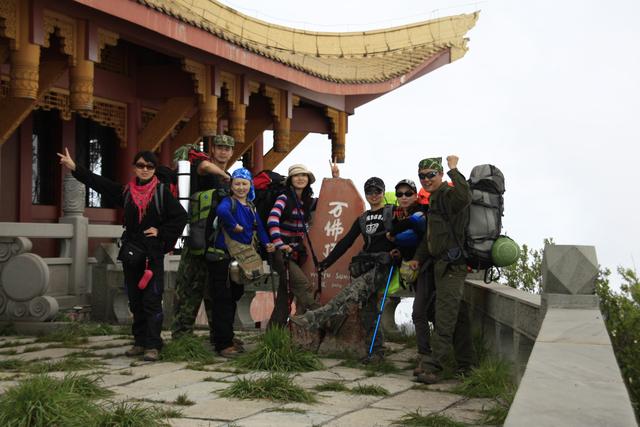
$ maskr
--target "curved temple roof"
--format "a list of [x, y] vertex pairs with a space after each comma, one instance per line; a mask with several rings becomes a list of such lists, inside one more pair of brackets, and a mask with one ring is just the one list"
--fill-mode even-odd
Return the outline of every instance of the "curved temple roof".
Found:
[[467, 52], [465, 33], [475, 25], [479, 13], [458, 15], [380, 30], [357, 32], [312, 32], [271, 24], [245, 15], [214, 0], [138, 0], [138, 2], [200, 28], [236, 45], [324, 80], [339, 83], [373, 83], [384, 82], [407, 73], [435, 55], [447, 50], [451, 52], [451, 62], [460, 58]]

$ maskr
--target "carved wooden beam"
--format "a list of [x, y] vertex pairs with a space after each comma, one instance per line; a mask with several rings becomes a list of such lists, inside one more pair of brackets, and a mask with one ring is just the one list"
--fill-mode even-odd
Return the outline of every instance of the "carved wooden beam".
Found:
[[327, 107], [325, 109], [325, 114], [329, 120], [331, 130], [329, 136], [332, 142], [332, 153], [331, 157], [339, 163], [344, 163], [345, 159], [346, 134], [347, 130], [347, 117], [346, 112], [340, 111]]
[[[21, 98], [10, 96], [0, 99], [0, 145], [4, 144], [11, 135], [31, 112], [37, 103], [36, 99]], [[62, 60], [57, 61], [49, 61], [42, 63], [39, 71], [39, 75], [37, 98], [43, 97], [64, 72], [68, 65], [67, 61]]]
[[172, 154], [178, 148], [186, 144], [193, 144], [197, 142], [201, 139], [200, 126], [200, 122], [199, 113], [196, 113], [187, 123], [171, 141], [170, 146], [170, 153]]
[[270, 87], [271, 86], [264, 86], [264, 94], [270, 101], [270, 105], [274, 126], [274, 151], [279, 152], [288, 152], [290, 149], [290, 134], [292, 111], [292, 101], [290, 92]]
[[208, 64], [204, 64], [184, 57], [182, 64], [183, 70], [191, 74], [194, 84], [194, 92], [198, 95], [200, 132], [201, 136], [212, 136], [216, 134], [217, 128], [217, 105], [218, 97], [212, 93], [213, 85], [213, 74], [212, 67]]
[[71, 67], [69, 72], [70, 90], [70, 105], [72, 110], [81, 111], [93, 111], [94, 79], [94, 63], [86, 58], [86, 54], [88, 42], [88, 30], [86, 21], [77, 21], [77, 31], [75, 51], [75, 65]]
[[184, 115], [193, 107], [194, 101], [192, 97], [176, 97], [168, 99], [158, 113], [138, 135], [138, 146], [139, 150], [144, 150], [155, 151], [158, 147], [171, 132]]
[[16, 98], [26, 98], [32, 100], [36, 99], [39, 91], [38, 87], [40, 58], [40, 46], [31, 43], [30, 32], [30, 12], [29, 8], [30, 2], [22, 1], [16, 6], [15, 14], [15, 37], [10, 55], [11, 68], [10, 71], [10, 96]]
[[229, 162], [230, 165], [237, 160], [252, 147], [253, 143], [257, 137], [270, 127], [272, 122], [270, 117], [262, 117], [258, 119], [249, 120], [246, 125], [245, 136], [246, 141], [243, 143], [236, 143], [233, 154]]
[[277, 152], [272, 149], [267, 152], [264, 156], [263, 161], [263, 168], [272, 170], [280, 164], [291, 152], [308, 134], [308, 132], [294, 132], [290, 132], [289, 151], [285, 152]]

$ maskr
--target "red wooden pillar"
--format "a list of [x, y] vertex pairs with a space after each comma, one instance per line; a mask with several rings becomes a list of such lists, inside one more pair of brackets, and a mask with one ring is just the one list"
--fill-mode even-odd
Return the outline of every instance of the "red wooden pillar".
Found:
[[261, 133], [255, 140], [253, 144], [252, 151], [252, 172], [254, 175], [264, 169], [263, 164], [263, 136]]
[[141, 106], [138, 100], [127, 104], [127, 137], [126, 146], [120, 145], [120, 149], [118, 151], [118, 159], [117, 180], [121, 183], [127, 183], [133, 176], [132, 164], [133, 158], [138, 151], [137, 142], [137, 137], [141, 124]]
[[170, 167], [172, 167], [172, 155], [170, 146], [171, 144], [171, 137], [165, 139], [161, 145], [159, 158], [160, 164]]

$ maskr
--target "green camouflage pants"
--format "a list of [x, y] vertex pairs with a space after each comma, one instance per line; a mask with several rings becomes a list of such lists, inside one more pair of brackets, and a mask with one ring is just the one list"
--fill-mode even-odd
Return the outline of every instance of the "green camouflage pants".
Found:
[[[210, 335], [214, 329], [212, 326], [213, 313], [212, 308], [212, 303], [208, 289], [207, 274], [207, 265], [204, 257], [199, 255], [192, 255], [186, 246], [181, 257], [176, 278], [176, 302], [172, 327], [172, 337], [176, 338], [182, 335], [192, 333], [199, 308], [203, 299], [209, 325]], [[209, 339], [213, 340], [212, 335]]]
[[[358, 277], [352, 280], [351, 284], [341, 291], [325, 305], [317, 309], [308, 311], [303, 315], [308, 322], [311, 328], [315, 330], [326, 327], [328, 323], [337, 318], [344, 317], [347, 313], [349, 306], [357, 303], [361, 309], [360, 314], [362, 327], [367, 333], [367, 340], [366, 345], [368, 350], [374, 331], [379, 307], [377, 290], [381, 289], [385, 286], [390, 266], [386, 265], [377, 265], [377, 266]], [[374, 352], [381, 350], [384, 340], [382, 328], [379, 328], [374, 345]]]
[[431, 338], [432, 354], [423, 356], [423, 368], [429, 372], [439, 372], [446, 366], [452, 364], [450, 358], [453, 353], [457, 362], [458, 368], [465, 369], [471, 366], [473, 359], [473, 351], [469, 313], [467, 304], [462, 300], [464, 284], [467, 273], [467, 265], [449, 265], [443, 261], [436, 261], [434, 265], [434, 275], [436, 294], [434, 332]]

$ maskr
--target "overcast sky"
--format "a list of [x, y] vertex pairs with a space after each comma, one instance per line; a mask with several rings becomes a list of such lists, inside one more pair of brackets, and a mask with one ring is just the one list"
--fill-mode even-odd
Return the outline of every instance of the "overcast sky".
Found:
[[[361, 107], [349, 119], [345, 164], [341, 167], [343, 177], [352, 179], [359, 189], [367, 177], [378, 174], [391, 187], [403, 177], [417, 181], [417, 158], [455, 154], [460, 156], [459, 168], [466, 176], [474, 164], [495, 163], [506, 176], [504, 231], [519, 242], [539, 249], [545, 237], [553, 237], [558, 244], [595, 245], [600, 264], [613, 268], [619, 265], [631, 267], [640, 261], [639, 184], [635, 174], [640, 157], [640, 24], [640, 2], [636, 0], [616, 1], [484, 1], [475, 3], [421, 0], [324, 0], [315, 2], [294, 0], [222, 0], [225, 4], [258, 18], [283, 25], [321, 31], [352, 31], [386, 27], [479, 10], [480, 18], [469, 34], [469, 50], [466, 56]], [[323, 135], [309, 135], [277, 170], [284, 173], [291, 163], [304, 163], [319, 176], [329, 176], [330, 141]]]

